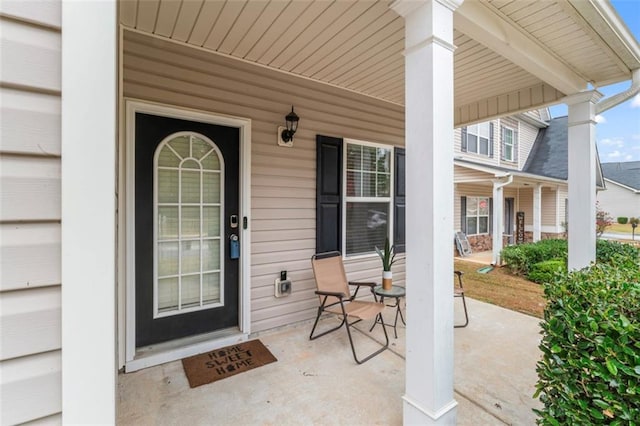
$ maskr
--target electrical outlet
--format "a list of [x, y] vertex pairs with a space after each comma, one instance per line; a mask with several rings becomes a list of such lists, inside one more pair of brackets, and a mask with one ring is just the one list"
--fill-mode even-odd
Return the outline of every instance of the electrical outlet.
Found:
[[283, 280], [279, 278], [275, 280], [275, 297], [283, 297], [288, 295], [291, 294], [292, 286], [292, 284], [290, 280]]

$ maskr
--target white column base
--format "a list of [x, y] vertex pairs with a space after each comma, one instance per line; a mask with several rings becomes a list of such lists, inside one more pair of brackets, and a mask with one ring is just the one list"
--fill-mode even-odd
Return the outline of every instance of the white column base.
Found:
[[405, 395], [403, 398], [403, 417], [404, 425], [455, 425], [457, 420], [456, 412], [457, 402], [452, 400], [434, 414], [425, 408], [420, 406], [418, 402]]

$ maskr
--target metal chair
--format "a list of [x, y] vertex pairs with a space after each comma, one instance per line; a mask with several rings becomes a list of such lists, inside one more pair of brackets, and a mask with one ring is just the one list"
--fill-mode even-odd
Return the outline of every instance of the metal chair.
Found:
[[464, 273], [461, 271], [454, 271], [458, 279], [458, 287], [454, 287], [454, 297], [461, 297], [464, 309], [465, 319], [465, 323], [461, 325], [454, 325], [455, 328], [462, 328], [467, 326], [469, 322], [468, 312], [467, 309], [463, 286], [462, 277]]
[[[315, 293], [319, 296], [320, 304], [310, 336], [310, 341], [339, 329], [345, 324], [354, 359], [360, 365], [388, 348], [389, 339], [381, 312], [385, 309], [384, 304], [373, 301], [364, 301], [356, 300], [358, 290], [363, 286], [373, 289], [377, 283], [348, 282], [346, 276], [340, 252], [336, 251], [313, 255], [311, 259], [317, 289]], [[382, 324], [386, 342], [383, 347], [360, 360], [357, 356], [350, 328], [361, 320], [378, 319]], [[326, 312], [342, 317], [341, 323], [337, 326], [314, 336], [315, 331], [321, 315]], [[350, 294], [349, 285], [357, 287], [354, 294]], [[349, 318], [356, 319], [350, 322]]]

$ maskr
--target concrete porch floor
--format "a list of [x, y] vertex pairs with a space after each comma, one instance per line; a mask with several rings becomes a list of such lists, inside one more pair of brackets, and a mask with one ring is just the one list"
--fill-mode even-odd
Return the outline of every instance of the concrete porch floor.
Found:
[[[389, 329], [390, 349], [359, 366], [354, 362], [344, 328], [311, 342], [308, 338], [312, 323], [307, 322], [256, 335], [277, 358], [277, 362], [209, 384], [190, 389], [180, 361], [118, 376], [118, 425], [196, 425], [215, 424], [256, 425], [297, 424], [402, 425], [402, 397], [405, 383], [404, 340], [404, 326], [398, 326], [398, 339], [393, 338], [393, 329]], [[458, 403], [458, 425], [534, 425], [536, 417], [531, 408], [541, 406], [532, 397], [536, 380], [535, 364], [539, 358], [539, 319], [467, 298], [470, 320], [469, 327], [455, 329], [455, 398]], [[372, 338], [383, 339], [381, 327], [377, 325], [372, 334], [355, 332], [356, 348], [364, 352], [374, 350], [377, 344]], [[463, 320], [460, 299], [456, 299], [456, 321]], [[396, 309], [386, 308], [385, 321], [392, 320]], [[329, 327], [335, 319], [325, 319], [321, 325]], [[362, 330], [368, 330], [370, 323], [357, 325]]]

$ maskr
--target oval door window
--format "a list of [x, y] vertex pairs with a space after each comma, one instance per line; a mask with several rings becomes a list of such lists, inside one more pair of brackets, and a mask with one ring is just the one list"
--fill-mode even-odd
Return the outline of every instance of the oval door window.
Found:
[[222, 228], [224, 175], [224, 163], [218, 147], [209, 139], [202, 135], [191, 132], [181, 132], [169, 136], [158, 146], [154, 158], [154, 317], [155, 318], [212, 308], [224, 305], [224, 272]]

